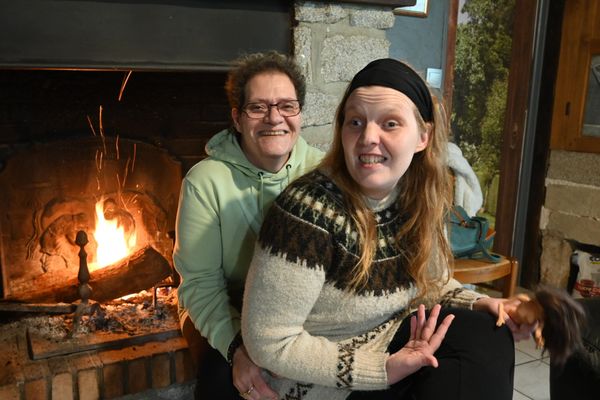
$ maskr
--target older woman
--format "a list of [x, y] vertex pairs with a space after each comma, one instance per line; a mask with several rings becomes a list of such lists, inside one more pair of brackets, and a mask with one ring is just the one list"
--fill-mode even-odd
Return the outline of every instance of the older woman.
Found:
[[305, 95], [305, 81], [297, 64], [289, 57], [275, 52], [251, 54], [240, 58], [228, 75], [226, 89], [231, 109], [233, 127], [220, 132], [211, 138], [206, 147], [208, 157], [192, 167], [183, 180], [177, 218], [174, 264], [181, 277], [178, 293], [182, 329], [198, 367], [196, 398], [235, 399], [250, 387], [241, 386], [250, 379], [266, 393], [272, 393], [261, 379], [260, 370], [248, 357], [239, 336], [242, 290], [256, 239], [264, 214], [275, 198], [289, 182], [313, 168], [322, 159], [322, 152], [309, 146], [300, 136], [301, 112]]
[[[435, 399], [512, 399], [514, 353], [513, 338], [526, 338], [532, 327], [509, 324], [510, 329], [496, 328], [493, 314], [499, 301], [467, 290], [450, 277], [451, 253], [445, 236], [444, 218], [450, 203], [451, 190], [446, 161], [447, 133], [445, 116], [420, 77], [405, 64], [388, 58], [371, 62], [353, 78], [338, 108], [333, 146], [318, 169], [295, 181], [277, 198], [264, 221], [246, 283], [241, 326], [245, 345], [252, 360], [273, 374], [266, 377], [280, 397], [303, 399], [395, 399], [404, 398]], [[266, 394], [254, 389], [245, 398], [259, 399]], [[432, 308], [426, 313], [424, 303]]]

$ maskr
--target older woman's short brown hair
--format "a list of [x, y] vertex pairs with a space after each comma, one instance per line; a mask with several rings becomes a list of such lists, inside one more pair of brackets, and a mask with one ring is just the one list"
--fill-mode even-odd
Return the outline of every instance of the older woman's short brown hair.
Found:
[[246, 85], [249, 80], [256, 75], [261, 73], [274, 71], [283, 73], [287, 75], [293, 83], [300, 106], [303, 107], [305, 99], [306, 89], [305, 79], [299, 67], [291, 57], [274, 51], [264, 53], [256, 53], [243, 56], [236, 60], [233, 69], [229, 72], [225, 87], [229, 103], [231, 108], [240, 109], [244, 104], [246, 100]]

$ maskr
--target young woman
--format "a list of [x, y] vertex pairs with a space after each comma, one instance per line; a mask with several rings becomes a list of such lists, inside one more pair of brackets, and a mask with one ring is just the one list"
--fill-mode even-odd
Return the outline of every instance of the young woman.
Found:
[[[464, 289], [451, 276], [452, 256], [445, 235], [444, 218], [450, 203], [451, 190], [446, 159], [447, 139], [446, 118], [420, 77], [405, 64], [388, 58], [371, 62], [353, 78], [338, 108], [333, 146], [318, 169], [295, 181], [277, 198], [264, 221], [247, 278], [243, 305], [242, 330], [245, 346], [253, 362], [272, 373], [266, 378], [281, 398], [308, 399], [512, 399], [514, 353], [513, 338], [526, 338], [533, 327], [509, 325], [510, 330], [494, 327], [497, 300]], [[244, 398], [260, 399], [265, 395], [249, 380]]]

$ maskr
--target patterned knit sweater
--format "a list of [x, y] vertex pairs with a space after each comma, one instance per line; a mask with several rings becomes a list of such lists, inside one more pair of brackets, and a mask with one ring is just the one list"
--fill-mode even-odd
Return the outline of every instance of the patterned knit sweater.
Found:
[[[394, 236], [403, 220], [395, 201], [381, 209], [375, 209], [379, 241], [369, 283], [359, 291], [348, 291], [353, 268], [358, 259], [357, 233], [344, 205], [341, 192], [330, 179], [320, 172], [314, 171], [308, 177], [291, 184], [278, 198], [265, 218], [246, 282], [242, 320], [242, 334], [248, 354], [259, 365], [274, 374], [264, 374], [268, 382], [279, 394], [281, 399], [345, 399], [352, 390], [380, 390], [388, 387], [385, 365], [389, 355], [386, 350], [402, 319], [410, 313], [409, 304], [416, 294], [415, 286], [394, 243]], [[459, 283], [452, 279], [443, 288], [441, 297], [435, 300], [446, 306], [471, 307], [473, 302], [482, 295], [462, 289]]]

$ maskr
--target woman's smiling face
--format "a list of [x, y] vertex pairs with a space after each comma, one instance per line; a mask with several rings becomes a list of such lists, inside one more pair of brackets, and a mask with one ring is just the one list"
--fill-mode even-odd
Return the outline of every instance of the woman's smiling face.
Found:
[[397, 90], [380, 86], [368, 86], [355, 89], [347, 99], [344, 109], [344, 120], [341, 133], [346, 165], [351, 176], [358, 184], [363, 194], [373, 199], [382, 199], [391, 192], [409, 167], [414, 154], [426, 148], [429, 139], [430, 123], [426, 123], [426, 129], [422, 131], [415, 116], [416, 108], [413, 102], [405, 95]]
[[[250, 118], [243, 110], [232, 109], [232, 117], [235, 127], [241, 134], [241, 146], [248, 160], [257, 167], [272, 172], [277, 172], [284, 166], [299, 136], [301, 125], [301, 114], [289, 117], [282, 116], [276, 107], [269, 107], [266, 115], [262, 118]], [[250, 79], [246, 85], [246, 103], [254, 103], [258, 102], [270, 105], [289, 100], [297, 100], [297, 94], [293, 83], [287, 75], [281, 72], [264, 72], [256, 75]]]

